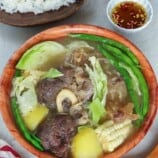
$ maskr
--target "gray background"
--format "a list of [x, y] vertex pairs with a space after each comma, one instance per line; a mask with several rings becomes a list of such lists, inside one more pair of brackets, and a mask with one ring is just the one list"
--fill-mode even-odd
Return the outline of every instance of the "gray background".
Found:
[[[108, 0], [86, 0], [83, 6], [77, 13], [70, 17], [66, 19], [56, 23], [33, 27], [24, 28], [16, 27], [0, 24], [0, 73], [1, 73], [7, 61], [14, 51], [24, 42], [29, 38], [39, 32], [51, 27], [63, 24], [78, 23], [98, 25], [104, 27], [108, 28], [115, 31], [113, 27], [112, 27], [107, 19], [106, 14], [106, 7]], [[154, 10], [154, 14], [153, 19], [150, 25], [145, 29], [140, 32], [132, 34], [120, 33], [133, 42], [145, 55], [151, 64], [155, 73], [158, 77], [158, 67], [157, 56], [158, 50], [158, 13], [157, 15], [158, 7], [158, 0], [151, 0], [152, 5]], [[140, 144], [124, 156], [124, 158], [145, 158], [146, 156], [151, 150], [158, 142], [158, 114], [153, 124], [150, 129], [150, 130], [143, 140], [142, 140]], [[18, 152], [22, 155], [23, 158], [36, 158], [17, 143], [8, 131], [2, 119], [0, 114], [0, 138], [1, 138], [7, 141], [16, 148]]]

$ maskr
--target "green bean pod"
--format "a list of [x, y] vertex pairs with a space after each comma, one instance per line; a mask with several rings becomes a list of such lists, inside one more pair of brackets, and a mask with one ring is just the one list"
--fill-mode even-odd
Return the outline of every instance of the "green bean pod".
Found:
[[105, 49], [109, 52], [113, 54], [113, 56], [114, 56], [120, 60], [121, 61], [127, 64], [131, 65], [135, 64], [133, 62], [129, 57], [130, 56], [125, 55], [122, 51], [122, 50], [119, 49], [108, 44], [103, 44], [104, 49]]
[[11, 100], [12, 109], [15, 120], [19, 128], [25, 139], [29, 142], [35, 147], [41, 151], [44, 151], [44, 149], [42, 145], [41, 144], [41, 140], [30, 132], [25, 125], [25, 124], [20, 114], [19, 107], [17, 103], [17, 101], [15, 97], [14, 96]]
[[69, 36], [73, 38], [77, 38], [79, 39], [93, 41], [103, 43], [108, 44], [112, 46], [120, 49], [121, 50], [132, 60], [133, 64], [134, 64], [138, 65], [139, 63], [138, 59], [136, 57], [131, 51], [130, 49], [121, 43], [112, 39], [110, 39], [105, 37], [89, 34], [70, 34]]
[[145, 116], [148, 110], [149, 100], [149, 96], [148, 87], [144, 77], [141, 71], [138, 66], [134, 65], [130, 59], [130, 58], [126, 56], [122, 53], [121, 52], [119, 49], [108, 45], [104, 45], [103, 47], [110, 53], [117, 58], [118, 58], [118, 60], [125, 64], [130, 70], [131, 68], [131, 70], [136, 77], [138, 81], [139, 87], [141, 92], [142, 98], [142, 104], [141, 102], [140, 106], [142, 109], [142, 114]]
[[126, 70], [124, 68], [120, 67], [119, 61], [111, 54], [102, 47], [100, 46], [98, 46], [99, 51], [108, 59], [109, 59], [113, 66], [119, 71], [125, 82], [127, 87], [127, 89], [129, 93], [131, 99], [134, 105], [135, 111], [137, 114], [141, 115], [140, 109], [139, 104], [140, 106], [138, 95], [136, 95], [136, 93], [133, 88], [133, 83], [130, 76]]

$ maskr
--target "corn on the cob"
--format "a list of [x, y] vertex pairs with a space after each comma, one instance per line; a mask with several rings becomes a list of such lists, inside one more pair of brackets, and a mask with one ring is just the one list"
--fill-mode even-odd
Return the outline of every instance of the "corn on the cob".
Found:
[[132, 124], [131, 120], [127, 119], [122, 122], [118, 123], [115, 123], [111, 120], [106, 122], [98, 127], [95, 131], [101, 144], [102, 144], [102, 149], [103, 147], [104, 152], [111, 152], [124, 142], [126, 138], [130, 135], [134, 128]]

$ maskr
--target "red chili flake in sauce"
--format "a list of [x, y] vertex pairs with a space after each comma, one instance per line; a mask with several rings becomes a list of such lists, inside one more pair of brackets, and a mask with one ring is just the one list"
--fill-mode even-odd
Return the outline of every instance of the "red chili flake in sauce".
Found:
[[114, 22], [115, 23], [121, 27], [130, 29], [137, 28], [141, 26], [145, 23], [147, 16], [146, 10], [145, 10], [143, 6], [135, 2], [127, 1], [129, 2], [122, 2], [115, 6], [112, 11], [112, 19]]

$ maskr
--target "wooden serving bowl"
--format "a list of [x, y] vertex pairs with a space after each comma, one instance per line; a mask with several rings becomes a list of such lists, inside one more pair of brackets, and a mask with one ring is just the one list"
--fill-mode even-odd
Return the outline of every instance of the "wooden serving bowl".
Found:
[[150, 101], [149, 110], [144, 122], [139, 130], [128, 140], [113, 152], [105, 155], [102, 157], [109, 158], [117, 158], [123, 155], [139, 143], [143, 138], [146, 134], [150, 127], [154, 119], [157, 109], [158, 101], [156, 95], [156, 91], [157, 83], [155, 75], [148, 61], [140, 50], [135, 46], [128, 40], [120, 35], [115, 33], [111, 31], [100, 27], [89, 25], [62, 25], [64, 26], [55, 27], [42, 32], [34, 36], [28, 40], [13, 54], [8, 62], [5, 67], [1, 77], [0, 88], [0, 105], [3, 118], [6, 125], [11, 133], [19, 143], [23, 146], [29, 151], [35, 155], [40, 158], [49, 158], [53, 156], [45, 152], [41, 152], [36, 149], [26, 141], [20, 133], [14, 121], [11, 110], [10, 105], [10, 93], [12, 85], [11, 84], [13, 76], [15, 71], [15, 67], [18, 61], [23, 54], [27, 49], [40, 42], [48, 40], [54, 40], [66, 37], [70, 33], [86, 33], [93, 34], [110, 38], [118, 41], [130, 48], [134, 54], [135, 54], [139, 61], [144, 75], [148, 84], [150, 96]]
[[36, 14], [29, 12], [31, 13], [14, 13], [12, 14], [8, 13], [4, 12], [6, 11], [0, 10], [0, 22], [10, 25], [19, 26], [33, 26], [53, 22], [64, 19], [64, 18], [68, 17], [80, 9], [80, 8], [84, 2], [84, 0], [76, 0], [76, 2], [71, 4], [69, 5], [71, 6], [64, 6], [62, 7], [58, 10], [52, 11], [48, 11], [40, 14], [34, 15]]

